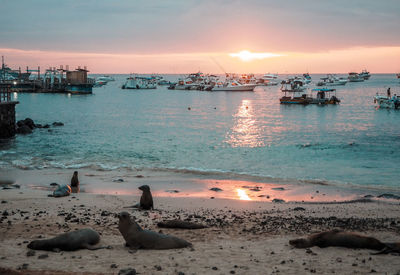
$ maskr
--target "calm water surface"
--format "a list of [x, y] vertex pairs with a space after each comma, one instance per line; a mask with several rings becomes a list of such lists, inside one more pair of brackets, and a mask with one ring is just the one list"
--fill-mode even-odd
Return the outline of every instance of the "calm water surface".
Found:
[[[72, 168], [91, 167], [97, 169], [140, 168], [168, 169], [206, 173], [238, 174], [263, 177], [267, 179], [316, 180], [334, 184], [346, 184], [400, 187], [399, 167], [400, 159], [400, 110], [378, 110], [374, 107], [373, 98], [377, 91], [384, 92], [390, 85], [393, 93], [400, 92], [399, 82], [394, 75], [372, 75], [371, 79], [362, 83], [348, 83], [342, 87], [337, 87], [337, 96], [343, 101], [337, 106], [287, 106], [279, 104], [280, 86], [256, 88], [255, 92], [220, 92], [176, 91], [161, 87], [155, 90], [125, 90], [119, 89], [126, 77], [121, 75], [105, 86], [94, 89], [94, 95], [74, 96], [54, 94], [18, 94], [17, 119], [32, 118], [35, 122], [44, 124], [59, 121], [66, 123], [64, 127], [52, 128], [52, 133], [45, 129], [37, 129], [32, 135], [18, 136], [13, 140], [0, 145], [0, 168], [13, 167], [39, 169], [49, 167]], [[312, 75], [315, 82], [323, 75]]]

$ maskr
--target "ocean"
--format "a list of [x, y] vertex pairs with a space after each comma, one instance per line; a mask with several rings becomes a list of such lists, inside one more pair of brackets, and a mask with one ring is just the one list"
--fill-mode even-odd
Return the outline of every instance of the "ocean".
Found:
[[[46, 129], [37, 129], [30, 135], [19, 135], [13, 140], [0, 142], [0, 171], [5, 169], [86, 168], [103, 170], [136, 169], [170, 170], [177, 173], [214, 174], [230, 177], [236, 175], [263, 178], [268, 181], [324, 183], [324, 184], [400, 188], [399, 166], [400, 160], [400, 110], [375, 109], [373, 97], [377, 92], [384, 93], [389, 86], [393, 93], [400, 93], [399, 81], [394, 74], [373, 74], [369, 80], [359, 83], [348, 83], [344, 86], [337, 86], [337, 96], [342, 102], [338, 105], [320, 106], [314, 105], [302, 106], [278, 104], [282, 93], [279, 86], [257, 87], [254, 92], [215, 92], [170, 90], [161, 86], [153, 90], [124, 90], [120, 88], [128, 75], [115, 75], [116, 81], [94, 89], [91, 95], [34, 94], [28, 93], [14, 94], [14, 98], [20, 102], [16, 108], [17, 120], [31, 118], [37, 123], [50, 124], [55, 121], [63, 122], [65, 126]], [[324, 75], [311, 75], [314, 83]], [[165, 75], [166, 79], [175, 80], [178, 75]]]

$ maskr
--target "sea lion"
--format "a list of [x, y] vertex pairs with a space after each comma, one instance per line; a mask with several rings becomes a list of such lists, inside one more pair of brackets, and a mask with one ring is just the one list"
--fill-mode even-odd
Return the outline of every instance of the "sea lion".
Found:
[[93, 250], [105, 248], [110, 248], [108, 247], [94, 247], [100, 240], [100, 235], [95, 231], [89, 228], [85, 229], [82, 229], [62, 234], [50, 239], [40, 240], [35, 240], [31, 242], [27, 245], [28, 248], [36, 250], [42, 250], [51, 251], [56, 250], [69, 251], [73, 251], [81, 249], [86, 249]]
[[208, 228], [205, 225], [191, 222], [187, 221], [177, 220], [167, 220], [165, 221], [157, 223], [158, 227], [167, 228], [171, 228], [190, 229], [199, 229]]
[[333, 230], [310, 235], [306, 238], [295, 239], [289, 241], [289, 244], [297, 248], [308, 248], [313, 246], [317, 246], [321, 248], [332, 246], [338, 247], [355, 248], [361, 248], [375, 250], [381, 251], [376, 254], [385, 254], [393, 252], [400, 252], [400, 243], [383, 243], [377, 239], [372, 237], [366, 236], [361, 235], [356, 233], [337, 230]]
[[61, 185], [60, 187], [59, 185], [57, 189], [53, 191], [53, 194], [50, 194], [47, 196], [52, 197], [58, 197], [69, 196], [71, 192], [71, 187], [68, 185]]
[[150, 187], [147, 185], [143, 185], [137, 188], [143, 191], [143, 192], [141, 196], [140, 201], [139, 207], [142, 209], [147, 210], [154, 209], [153, 204], [153, 200], [152, 195], [150, 191]]
[[79, 193], [80, 189], [79, 185], [80, 185], [78, 177], [78, 171], [74, 171], [73, 175], [71, 179], [71, 189], [72, 193]]
[[126, 245], [133, 249], [169, 249], [182, 248], [186, 247], [191, 246], [191, 243], [179, 238], [143, 229], [138, 225], [134, 219], [130, 217], [129, 213], [125, 212], [121, 212], [118, 216], [119, 220], [118, 228], [126, 242]]

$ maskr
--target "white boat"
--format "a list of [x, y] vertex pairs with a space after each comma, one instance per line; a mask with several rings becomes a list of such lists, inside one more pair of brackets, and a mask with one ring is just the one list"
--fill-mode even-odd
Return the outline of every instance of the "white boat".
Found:
[[337, 76], [332, 74], [328, 74], [327, 77], [324, 77], [320, 79], [323, 80], [319, 82], [318, 81], [317, 86], [337, 86], [344, 85], [348, 82], [347, 79], [337, 77]]
[[264, 86], [275, 86], [279, 84], [278, 80], [278, 76], [275, 74], [264, 74], [261, 78], [260, 84]]
[[218, 82], [212, 87], [211, 91], [253, 91], [257, 84], [240, 84], [238, 81], [230, 79], [228, 79], [224, 82]]
[[143, 77], [136, 76], [132, 76], [128, 78], [127, 79], [127, 80], [123, 86], [122, 85], [122, 89], [156, 89], [157, 87], [157, 85], [153, 78]]
[[363, 79], [365, 78], [361, 77], [360, 76], [358, 73], [354, 72], [350, 72], [348, 78], [350, 83], [351, 82], [362, 82], [365, 80]]
[[363, 78], [364, 80], [368, 80], [370, 77], [371, 76], [369, 72], [368, 71], [364, 69], [359, 75], [359, 77]]
[[284, 94], [285, 95], [278, 100], [280, 100], [280, 104], [296, 104], [305, 105], [309, 104], [313, 100], [307, 95], [306, 90], [305, 84], [302, 79], [294, 78], [290, 78], [286, 80], [283, 80], [281, 83], [282, 85], [280, 89]]
[[304, 73], [303, 76], [304, 82], [307, 84], [311, 83], [312, 79], [309, 73]]
[[96, 80], [106, 82], [114, 81], [116, 80], [112, 77], [108, 75], [103, 75], [105, 76], [101, 76], [96, 79]]
[[316, 92], [316, 96], [313, 95], [309, 98], [311, 98], [310, 104], [318, 104], [322, 105], [331, 104], [338, 104], [340, 103], [340, 99], [337, 98], [336, 93], [336, 89], [330, 88], [315, 88], [317, 89], [312, 89], [312, 92]]
[[385, 96], [387, 95], [382, 95], [377, 93], [374, 97], [374, 103], [378, 106], [376, 107], [383, 108], [396, 109], [400, 109], [400, 96], [397, 96], [396, 94], [391, 97]]

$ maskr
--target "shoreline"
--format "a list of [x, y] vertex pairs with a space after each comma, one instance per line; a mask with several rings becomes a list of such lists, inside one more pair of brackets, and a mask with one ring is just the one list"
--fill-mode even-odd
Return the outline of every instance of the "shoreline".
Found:
[[[47, 197], [48, 191], [22, 186], [20, 189], [0, 190], [1, 200], [0, 209], [1, 213], [8, 212], [0, 221], [0, 267], [24, 273], [32, 271], [40, 273], [46, 271], [50, 274], [55, 271], [65, 274], [76, 274], [90, 272], [98, 274], [118, 274], [119, 269], [134, 268], [141, 274], [215, 274], [269, 274], [279, 272], [284, 274], [313, 273], [334, 273], [346, 274], [357, 272], [364, 274], [374, 270], [379, 273], [394, 273], [400, 270], [400, 263], [396, 255], [371, 255], [372, 250], [360, 249], [349, 249], [337, 247], [302, 249], [294, 249], [287, 243], [291, 239], [326, 230], [337, 229], [360, 232], [388, 242], [400, 241], [400, 219], [398, 215], [398, 203], [385, 203], [377, 201], [370, 203], [359, 202], [340, 204], [313, 204], [297, 202], [275, 203], [264, 201], [245, 201], [220, 198], [170, 197], [153, 196], [156, 210], [140, 211], [123, 207], [139, 202], [139, 195], [79, 193], [60, 198]], [[124, 241], [117, 228], [118, 220], [114, 215], [122, 211], [127, 211], [134, 215], [137, 221], [143, 228], [158, 231], [185, 239], [193, 243], [193, 248], [166, 250], [139, 250], [132, 255], [124, 245]], [[112, 245], [112, 249], [90, 251], [85, 249], [72, 252], [59, 252], [35, 251], [33, 256], [29, 256], [26, 244], [35, 239], [52, 237], [61, 233], [88, 227], [92, 228], [100, 233], [101, 237], [100, 245]], [[159, 221], [175, 218], [199, 222], [210, 227], [197, 230], [167, 229], [156, 227]]]
[[210, 173], [206, 174], [185, 172], [179, 172], [167, 170], [141, 169], [96, 170], [92, 169], [65, 169], [57, 168], [32, 170], [13, 169], [0, 169], [0, 181], [10, 181], [17, 185], [42, 190], [52, 191], [51, 183], [69, 184], [73, 171], [78, 170], [82, 193], [125, 195], [141, 196], [141, 191], [137, 189], [140, 185], [148, 184], [154, 197], [171, 197], [214, 198], [238, 200], [245, 199], [253, 201], [264, 201], [282, 200], [286, 202], [319, 203], [332, 203], [349, 202], [363, 200], [398, 202], [400, 198], [400, 192], [396, 188], [352, 185], [332, 185], [320, 181], [300, 180], [296, 182], [289, 180], [277, 182], [263, 178], [235, 175], [228, 176], [218, 173]]

